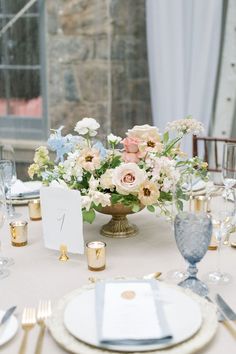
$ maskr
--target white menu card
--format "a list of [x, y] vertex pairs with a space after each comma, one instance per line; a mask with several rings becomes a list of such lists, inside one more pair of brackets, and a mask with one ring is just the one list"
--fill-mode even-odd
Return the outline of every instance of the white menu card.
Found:
[[40, 190], [40, 195], [42, 218], [43, 234], [45, 247], [50, 249], [59, 250], [62, 244], [66, 245], [68, 252], [82, 254], [84, 253], [83, 224], [80, 192], [78, 191], [55, 187], [42, 187]]
[[97, 324], [99, 339], [101, 343], [108, 344], [122, 344], [127, 345], [138, 344], [149, 344], [159, 342], [170, 341], [172, 338], [161, 302], [156, 300], [155, 291], [159, 290], [153, 288], [153, 283], [148, 281], [120, 281], [116, 282], [105, 282], [105, 284], [97, 284], [96, 289], [97, 295], [96, 299], [97, 319]]

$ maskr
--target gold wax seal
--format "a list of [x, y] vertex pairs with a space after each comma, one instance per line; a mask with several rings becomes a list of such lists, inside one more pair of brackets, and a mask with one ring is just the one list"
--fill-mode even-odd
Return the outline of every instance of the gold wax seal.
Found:
[[134, 291], [130, 290], [126, 291], [125, 291], [121, 293], [121, 297], [128, 300], [131, 300], [135, 298], [136, 294]]

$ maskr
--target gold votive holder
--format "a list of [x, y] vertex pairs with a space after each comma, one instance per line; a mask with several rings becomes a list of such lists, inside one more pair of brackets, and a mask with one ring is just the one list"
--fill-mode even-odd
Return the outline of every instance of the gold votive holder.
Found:
[[21, 220], [17, 220], [19, 221], [13, 221], [8, 225], [10, 225], [11, 241], [12, 245], [17, 247], [21, 247], [27, 245], [28, 228], [28, 224], [27, 221]]
[[194, 196], [193, 202], [194, 204], [194, 212], [207, 212], [208, 206], [208, 199], [207, 197], [203, 195], [198, 195], [200, 196]]
[[42, 218], [41, 211], [40, 199], [33, 199], [35, 200], [30, 200], [28, 204], [29, 215], [30, 219], [34, 221], [43, 219]]
[[88, 269], [92, 271], [101, 271], [105, 269], [106, 263], [106, 255], [105, 251], [106, 247], [106, 243], [101, 241], [93, 241], [86, 243], [86, 250], [88, 265]]

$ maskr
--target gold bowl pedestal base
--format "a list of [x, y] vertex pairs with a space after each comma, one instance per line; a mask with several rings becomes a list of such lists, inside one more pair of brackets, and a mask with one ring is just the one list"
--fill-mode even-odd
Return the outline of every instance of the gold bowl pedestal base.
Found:
[[100, 233], [104, 236], [112, 238], [127, 238], [135, 236], [138, 232], [138, 229], [136, 225], [130, 224], [126, 216], [124, 215], [113, 215], [110, 221], [106, 224], [101, 227]]
[[[131, 208], [118, 203], [113, 205], [104, 207], [96, 210], [98, 211], [98, 212], [112, 216], [111, 220], [106, 224], [101, 227], [100, 231], [101, 235], [112, 238], [127, 238], [135, 236], [138, 232], [138, 229], [136, 225], [130, 224], [126, 216], [129, 214], [133, 214], [133, 212]], [[140, 208], [141, 211], [144, 207], [142, 204]]]

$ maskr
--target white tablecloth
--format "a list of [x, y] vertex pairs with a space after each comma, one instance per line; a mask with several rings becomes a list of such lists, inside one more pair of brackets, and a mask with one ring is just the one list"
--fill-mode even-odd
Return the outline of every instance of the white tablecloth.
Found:
[[[43, 243], [41, 221], [29, 221], [29, 245], [19, 248], [11, 246], [9, 229], [7, 221], [0, 232], [2, 244], [2, 254], [14, 258], [15, 264], [10, 268], [11, 272], [10, 276], [0, 281], [0, 309], [6, 309], [13, 305], [17, 305], [16, 315], [20, 321], [24, 306], [37, 306], [39, 299], [50, 299], [54, 302], [67, 293], [87, 283], [90, 276], [105, 278], [118, 276], [137, 277], [157, 271], [161, 271], [163, 281], [167, 276], [168, 271], [175, 269], [185, 269], [185, 263], [176, 246], [171, 226], [163, 219], [157, 217], [145, 210], [134, 215], [129, 215], [129, 220], [135, 223], [139, 228], [140, 232], [136, 237], [125, 239], [110, 239], [99, 235], [99, 227], [110, 219], [106, 216], [98, 213], [95, 222], [91, 225], [85, 224], [84, 229], [84, 235], [85, 241], [96, 240], [104, 240], [107, 244], [107, 268], [101, 272], [92, 272], [87, 269], [87, 263], [85, 255], [71, 256], [69, 261], [65, 263], [58, 261], [58, 252], [45, 249]], [[211, 286], [211, 292], [219, 292], [236, 310], [236, 249], [224, 247], [222, 251], [222, 268], [233, 275], [233, 282], [220, 288]], [[235, 340], [221, 323], [214, 339], [200, 353], [214, 354], [235, 353]], [[217, 255], [216, 251], [209, 251], [199, 265], [199, 277], [216, 268]], [[1, 354], [12, 354], [18, 352], [23, 333], [20, 328], [17, 334], [9, 343], [0, 348]], [[46, 332], [44, 344], [43, 353], [58, 354], [66, 352], [57, 345], [50, 335]], [[33, 353], [39, 328], [35, 327], [29, 334], [28, 348], [27, 353]], [[28, 209], [24, 207], [17, 207], [16, 211], [22, 214], [21, 218], [28, 219]]]

